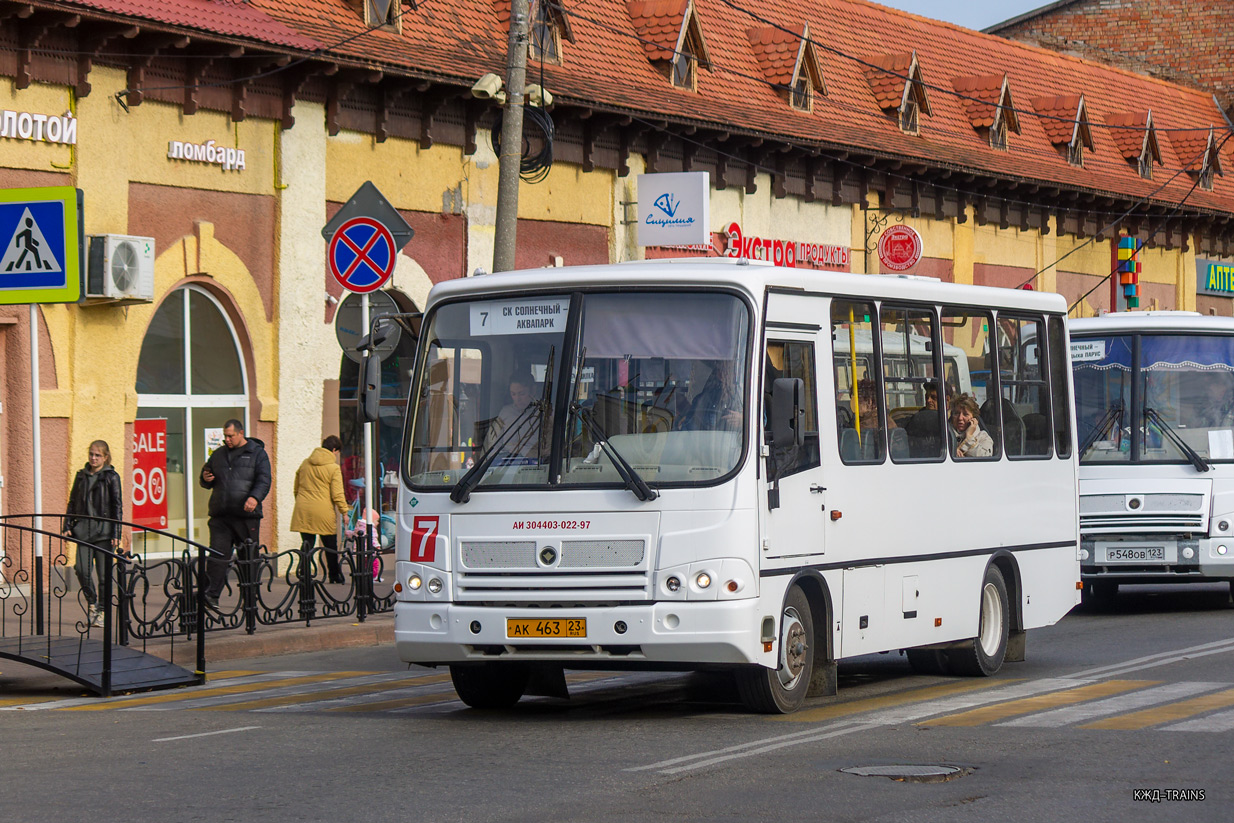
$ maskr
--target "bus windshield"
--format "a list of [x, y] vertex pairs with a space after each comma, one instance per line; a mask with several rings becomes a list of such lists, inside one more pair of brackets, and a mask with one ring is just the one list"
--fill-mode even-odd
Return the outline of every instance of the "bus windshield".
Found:
[[1234, 338], [1215, 335], [1153, 334], [1073, 337], [1072, 354], [1082, 463], [1179, 462], [1205, 463], [1234, 460], [1234, 352]]
[[742, 433], [746, 429], [750, 315], [746, 304], [733, 294], [658, 291], [494, 297], [440, 305], [425, 322], [423, 357], [419, 359], [407, 465], [412, 487], [427, 490], [455, 487], [466, 475], [474, 487], [629, 486], [631, 472], [648, 485], [706, 484], [734, 471], [743, 452]]

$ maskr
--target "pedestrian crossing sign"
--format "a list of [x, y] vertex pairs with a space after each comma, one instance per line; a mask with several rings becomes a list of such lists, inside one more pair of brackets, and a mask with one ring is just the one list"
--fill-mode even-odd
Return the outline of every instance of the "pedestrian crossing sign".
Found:
[[0, 190], [0, 305], [77, 302], [81, 298], [82, 193], [73, 186]]

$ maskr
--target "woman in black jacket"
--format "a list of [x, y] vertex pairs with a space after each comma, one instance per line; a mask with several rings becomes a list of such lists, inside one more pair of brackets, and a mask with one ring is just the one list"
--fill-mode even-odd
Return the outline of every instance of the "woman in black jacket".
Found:
[[104, 611], [98, 608], [98, 596], [93, 574], [95, 568], [101, 580], [109, 558], [105, 553], [94, 550], [94, 546], [116, 550], [120, 547], [121, 523], [95, 519], [100, 517], [115, 521], [123, 520], [123, 501], [120, 476], [112, 466], [109, 446], [105, 441], [97, 440], [90, 444], [87, 464], [77, 473], [71, 490], [64, 523], [63, 533], [78, 540], [75, 571], [88, 607], [88, 618], [90, 626], [102, 626]]

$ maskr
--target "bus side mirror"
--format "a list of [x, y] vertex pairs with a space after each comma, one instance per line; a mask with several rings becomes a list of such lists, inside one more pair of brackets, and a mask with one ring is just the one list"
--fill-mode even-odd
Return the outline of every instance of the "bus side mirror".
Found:
[[770, 413], [771, 419], [772, 446], [776, 449], [782, 449], [801, 446], [804, 442], [804, 381], [799, 378], [776, 378], [773, 383]]
[[381, 360], [379, 356], [373, 353], [366, 353], [361, 365], [361, 378], [359, 388], [359, 411], [363, 422], [370, 423], [378, 420], [381, 388]]

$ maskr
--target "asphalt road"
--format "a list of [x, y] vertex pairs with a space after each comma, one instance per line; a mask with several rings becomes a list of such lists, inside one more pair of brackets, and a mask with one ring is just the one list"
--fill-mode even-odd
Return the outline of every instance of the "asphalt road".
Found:
[[[1229, 821], [1234, 794], [1229, 765], [1234, 754], [1234, 617], [1225, 586], [1130, 588], [1107, 611], [1077, 610], [1054, 627], [1030, 632], [1027, 661], [1006, 665], [994, 679], [916, 676], [900, 654], [868, 656], [841, 664], [839, 698], [816, 701], [786, 719], [744, 714], [726, 684], [700, 675], [573, 673], [570, 700], [528, 697], [510, 712], [477, 712], [457, 702], [445, 673], [401, 666], [388, 647], [266, 658], [215, 673], [204, 687], [101, 700], [81, 697], [49, 677], [7, 662], [0, 669], [0, 726], [5, 744], [0, 769], [0, 819], [8, 821], [478, 821], [1100, 821], [1147, 820]], [[900, 780], [842, 772], [853, 767], [888, 767], [896, 773], [956, 770], [946, 778]]]

